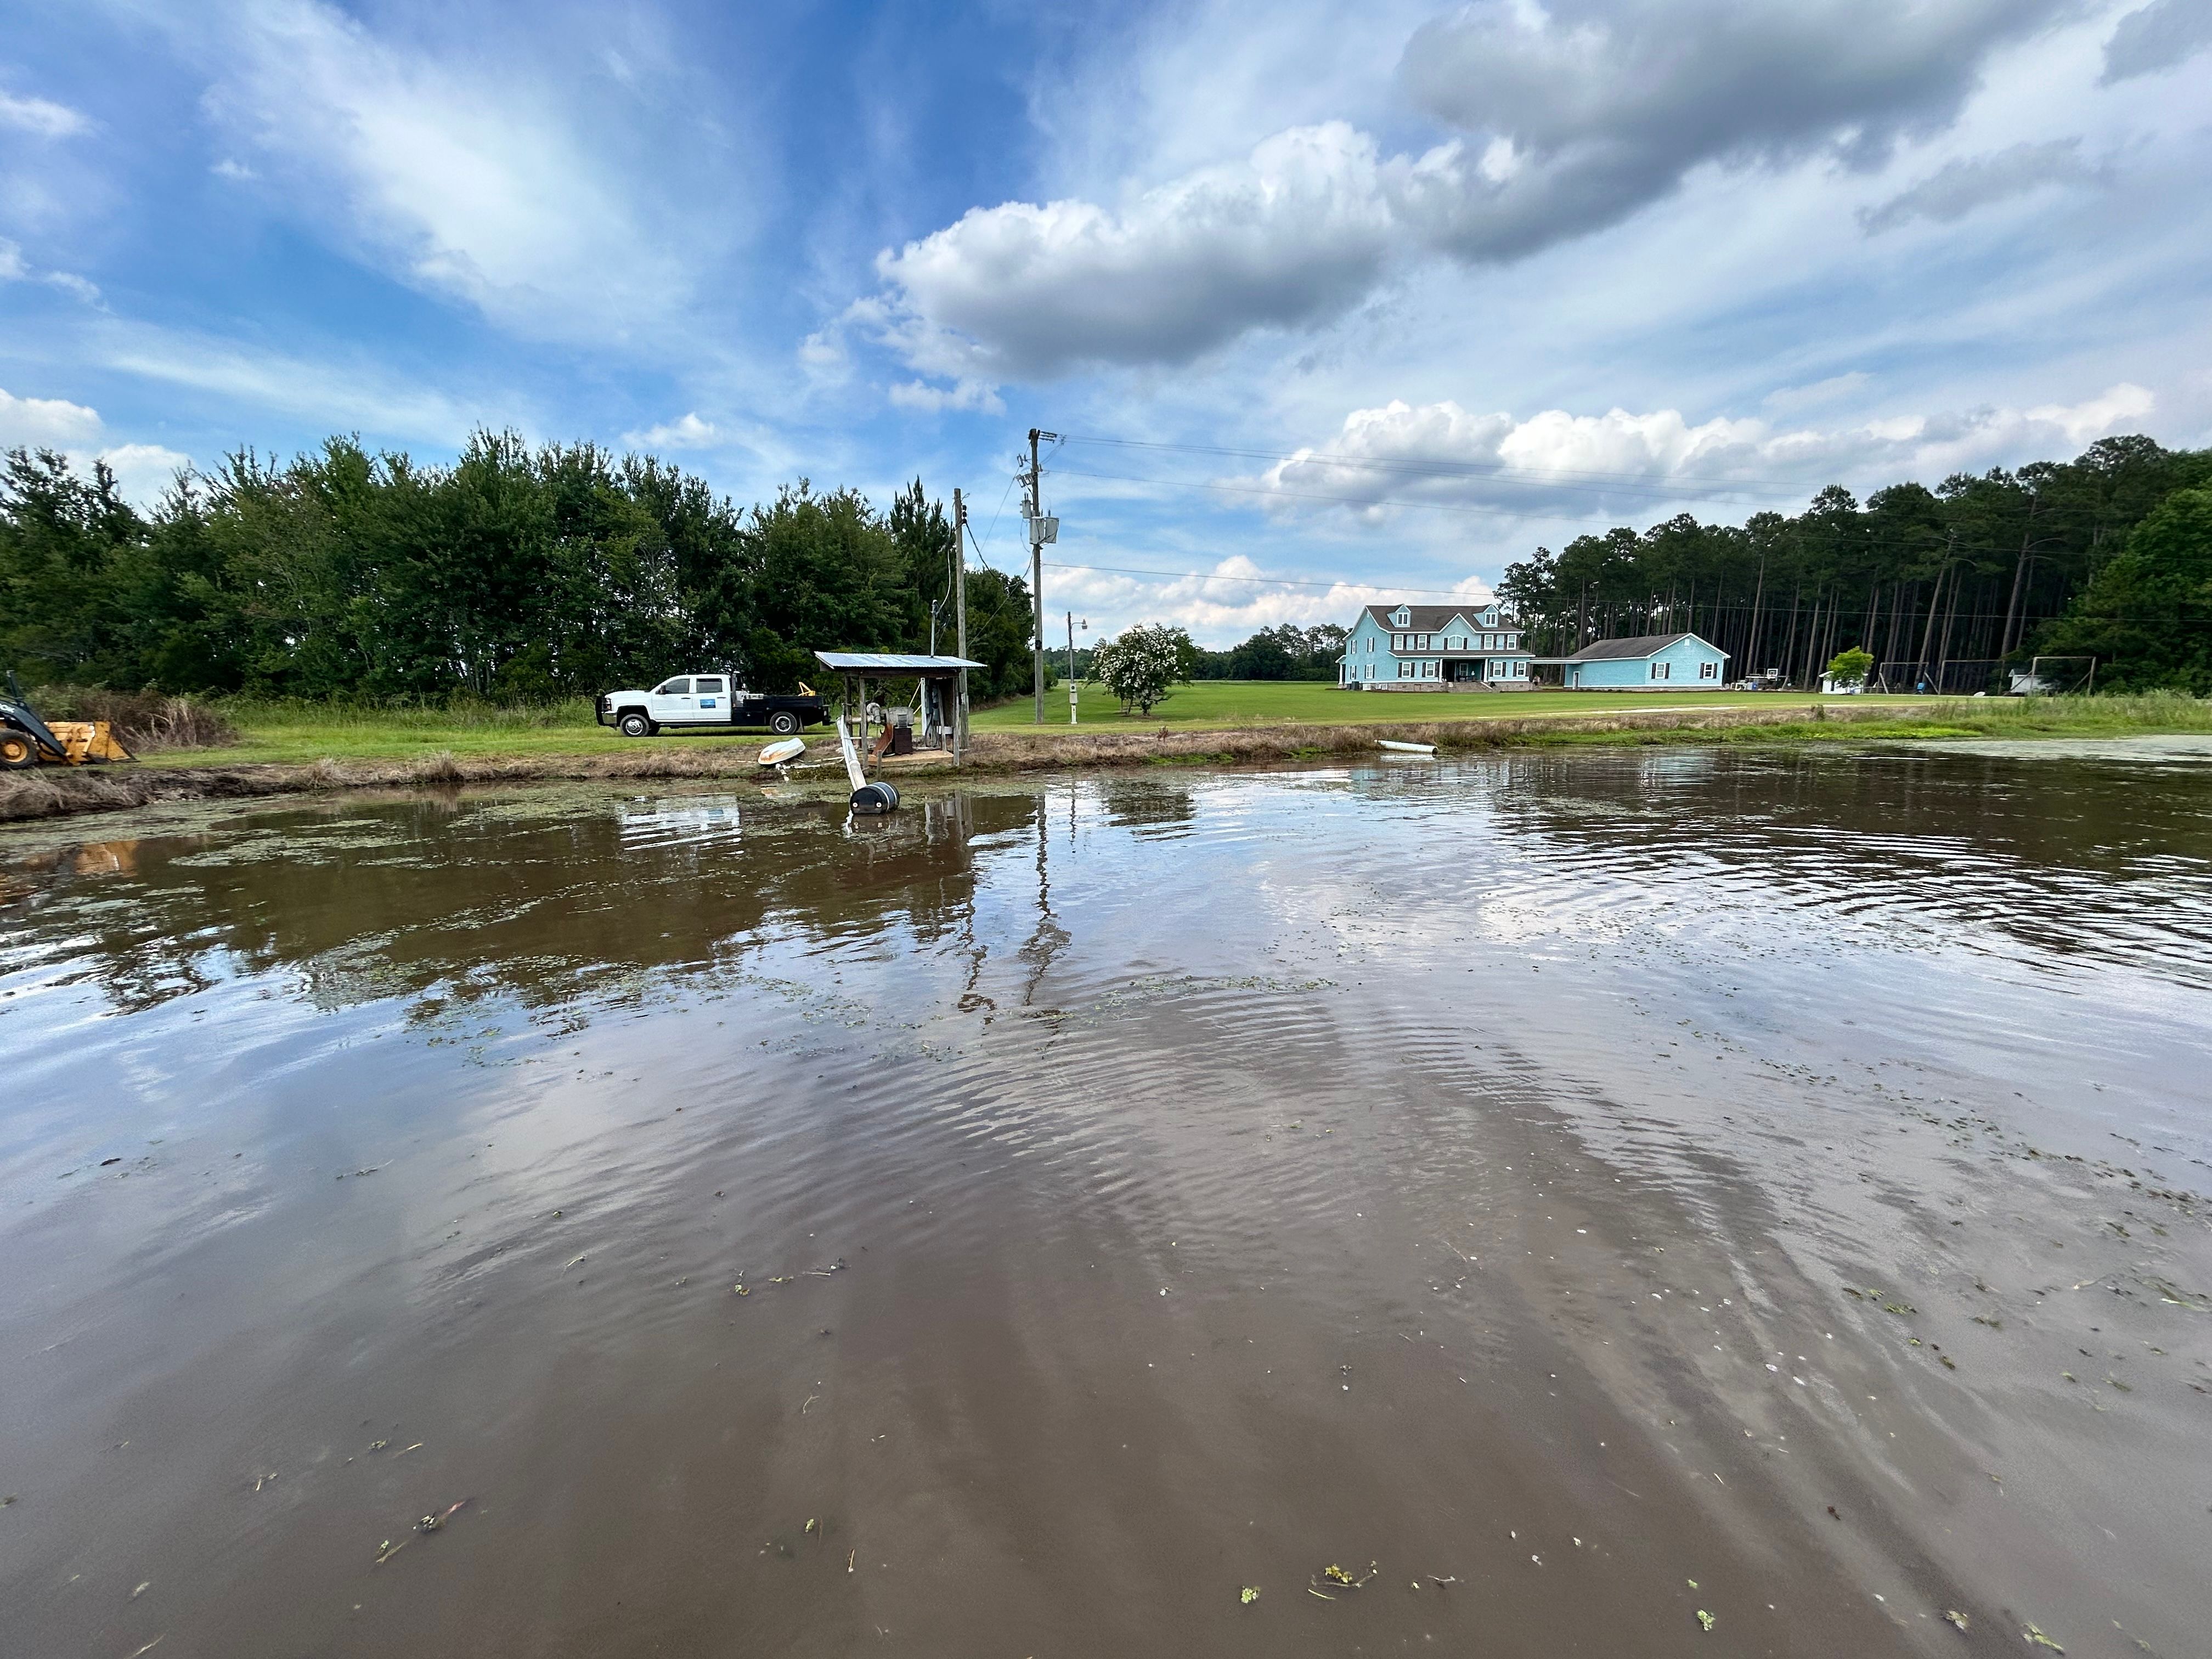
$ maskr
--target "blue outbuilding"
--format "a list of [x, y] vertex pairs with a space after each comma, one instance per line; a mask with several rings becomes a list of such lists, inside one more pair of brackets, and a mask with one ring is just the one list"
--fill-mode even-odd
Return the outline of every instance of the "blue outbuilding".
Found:
[[1728, 654], [1692, 633], [1679, 633], [1598, 641], [1566, 658], [1535, 659], [1541, 665], [1559, 666], [1564, 688], [1589, 690], [1724, 689]]

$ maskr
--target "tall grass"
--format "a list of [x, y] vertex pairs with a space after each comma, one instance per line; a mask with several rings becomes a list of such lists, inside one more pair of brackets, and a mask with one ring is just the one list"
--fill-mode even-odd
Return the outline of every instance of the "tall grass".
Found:
[[219, 700], [220, 710], [242, 729], [328, 730], [337, 733], [380, 731], [547, 731], [594, 725], [594, 703], [586, 696], [544, 702], [496, 702], [476, 698], [362, 700], [316, 700], [232, 696]]
[[67, 721], [106, 721], [125, 745], [133, 750], [188, 750], [230, 746], [240, 741], [238, 729], [219, 708], [204, 700], [151, 691], [120, 692], [98, 688], [64, 685], [38, 688], [27, 695], [31, 706], [46, 718]]

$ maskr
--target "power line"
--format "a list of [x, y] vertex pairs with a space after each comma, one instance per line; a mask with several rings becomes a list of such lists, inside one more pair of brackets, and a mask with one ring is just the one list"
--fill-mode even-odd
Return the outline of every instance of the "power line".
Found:
[[1266, 489], [1217, 483], [1171, 480], [1090, 471], [1062, 466], [1055, 471], [1069, 476], [1136, 483], [1173, 488], [1192, 489], [1268, 496], [1272, 498], [1313, 500], [1341, 502], [1357, 506], [1424, 508], [1470, 515], [1520, 521], [1546, 522], [1567, 520], [1583, 515], [1567, 513], [1527, 513], [1433, 501], [1416, 501]]
[[1803, 480], [1784, 480], [1778, 477], [1717, 479], [1683, 475], [1656, 483], [1646, 474], [1583, 468], [1550, 468], [1542, 477], [1522, 477], [1506, 472], [1502, 466], [1419, 459], [1358, 456], [1316, 450], [1287, 456], [1278, 451], [1259, 451], [1222, 447], [1140, 441], [1076, 434], [1066, 441], [1178, 453], [1212, 454], [1237, 459], [1267, 460], [1285, 465], [1315, 463], [1444, 477], [1464, 477], [1531, 488], [1569, 488], [1557, 480], [1569, 478], [1593, 480], [1590, 489], [1609, 484], [1635, 486], [1655, 490], [1674, 483], [1747, 493], [1755, 486], [1771, 486], [1775, 492], [1794, 495], [1808, 489]]
[[1425, 590], [1373, 582], [1322, 581], [1302, 579], [1216, 575], [1201, 573], [1176, 573], [1136, 568], [1110, 567], [1073, 563], [1055, 560], [1048, 562], [1054, 568], [1135, 574], [1203, 581], [1232, 581], [1249, 584], [1293, 586], [1328, 589], [1366, 587], [1395, 596], [1411, 594], [1448, 598], [1480, 605], [1496, 600], [1480, 601], [1462, 590]]
[[[1419, 589], [1382, 581], [1316, 580], [1304, 579], [1239, 576], [1194, 572], [1170, 572], [1141, 568], [1102, 566], [1053, 560], [1047, 563], [1058, 569], [1144, 575], [1174, 580], [1337, 589], [1370, 589], [1397, 596], [1425, 596], [1448, 599], [1479, 605], [1498, 603], [1495, 596], [1486, 602], [1461, 590]], [[1816, 615], [1832, 608], [1822, 603], [1764, 604], [1757, 606], [1742, 599], [1711, 601], [1700, 599], [1694, 607], [1700, 611], [1752, 612], [1755, 608], [1761, 615], [1774, 617]], [[2101, 617], [2087, 619], [2094, 622], [2171, 625], [2212, 626], [2212, 618]], [[2000, 610], [1956, 612], [1958, 620], [1988, 622], [2001, 618], [2005, 613]], [[1663, 601], [1648, 604], [1657, 613], [1692, 609], [1688, 600], [1680, 600], [1671, 607]], [[1643, 608], [1648, 601], [1613, 601], [1616, 607]], [[1857, 606], [1846, 607], [1850, 614], [1857, 614]]]
[[[990, 525], [987, 529], [984, 542], [976, 544], [979, 558], [982, 556], [982, 546], [994, 535], [996, 526], [1007, 499], [1011, 495], [1017, 479], [1010, 478]], [[971, 531], [970, 539], [974, 540]]]

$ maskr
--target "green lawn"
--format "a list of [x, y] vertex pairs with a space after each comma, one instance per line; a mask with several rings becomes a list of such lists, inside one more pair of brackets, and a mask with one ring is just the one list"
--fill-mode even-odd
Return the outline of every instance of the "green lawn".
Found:
[[[768, 740], [766, 734], [668, 734], [641, 744], [595, 724], [587, 699], [544, 707], [472, 705], [430, 711], [228, 700], [219, 706], [243, 738], [235, 745], [206, 750], [150, 751], [145, 758], [163, 766], [225, 766], [246, 763], [312, 763], [318, 760], [410, 761], [449, 752], [458, 757], [594, 755], [655, 746], [753, 749]], [[1314, 683], [1222, 681], [1185, 685], [1147, 719], [1127, 718], [1098, 686], [1083, 685], [1079, 723], [1089, 731], [1220, 730], [1298, 724], [1407, 723], [1692, 708], [1806, 708], [1825, 700], [1804, 693], [1615, 693], [1553, 691], [1486, 695], [1358, 693]], [[2157, 697], [1948, 701], [1942, 712], [1946, 721], [2023, 735], [2204, 730], [2212, 726], [2212, 702]], [[1025, 699], [977, 712], [975, 726], [987, 732], [1035, 731], [1031, 702]], [[1048, 732], [1067, 732], [1065, 686], [1048, 694]], [[1810, 726], [1809, 732], [1838, 738], [1885, 735], [1860, 724]], [[1735, 733], [1745, 741], [1775, 740], [1792, 731], [1767, 727]], [[1868, 697], [1848, 700], [1854, 704], [1926, 705], [1928, 699]], [[1637, 740], [1672, 741], [1666, 732], [1650, 732]], [[1591, 741], [1624, 740], [1589, 733]]]
[[[1082, 684], [1078, 723], [1115, 729], [1171, 727], [1176, 729], [1243, 728], [1292, 723], [1410, 722], [1679, 708], [1804, 706], [1823, 701], [1817, 694], [1661, 690], [1653, 692], [1538, 691], [1490, 694], [1357, 692], [1316, 682], [1201, 681], [1180, 687], [1147, 718], [1122, 715], [1116, 700], [1095, 683]], [[980, 711], [973, 718], [976, 730], [1034, 729], [1034, 701], [1024, 699]], [[1046, 695], [1046, 725], [1066, 727], [1069, 714], [1064, 684]], [[1927, 699], [1869, 697], [1867, 702], [1921, 702]]]

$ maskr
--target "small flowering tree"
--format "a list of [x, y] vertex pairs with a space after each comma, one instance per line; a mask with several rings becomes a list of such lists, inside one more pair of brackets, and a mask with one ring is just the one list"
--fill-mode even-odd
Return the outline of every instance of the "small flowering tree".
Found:
[[1171, 695], [1171, 687], [1184, 678], [1179, 630], [1156, 625], [1139, 625], [1096, 648], [1091, 675], [1120, 701], [1123, 712], [1146, 715]]

